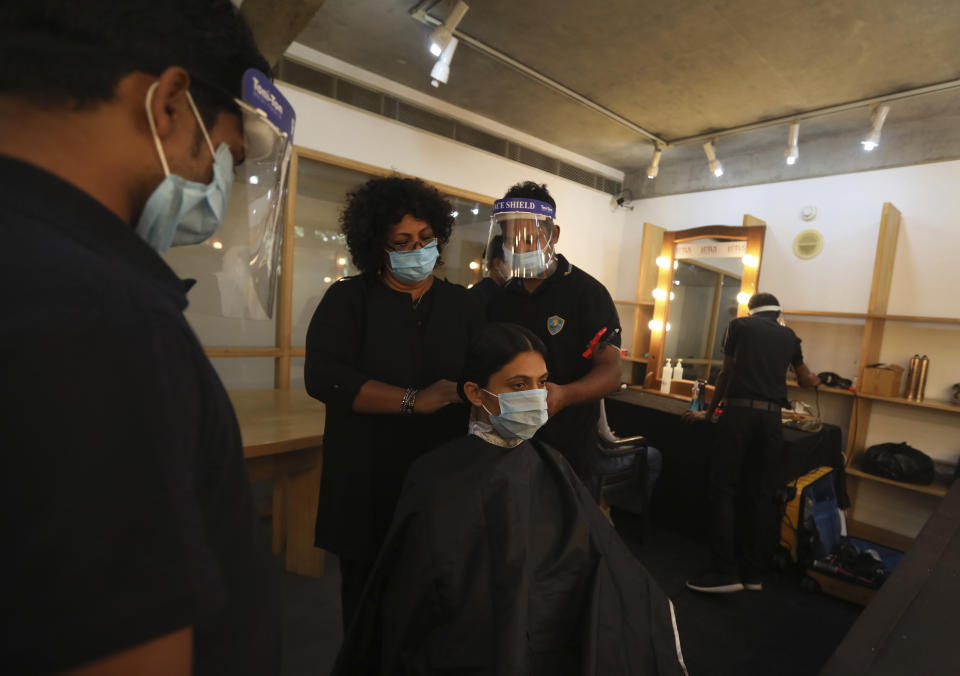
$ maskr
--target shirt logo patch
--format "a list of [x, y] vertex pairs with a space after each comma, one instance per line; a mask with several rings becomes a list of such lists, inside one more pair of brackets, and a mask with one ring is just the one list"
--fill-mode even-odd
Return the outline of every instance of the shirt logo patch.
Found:
[[557, 315], [547, 318], [547, 328], [550, 335], [556, 335], [563, 329], [565, 322], [564, 318]]

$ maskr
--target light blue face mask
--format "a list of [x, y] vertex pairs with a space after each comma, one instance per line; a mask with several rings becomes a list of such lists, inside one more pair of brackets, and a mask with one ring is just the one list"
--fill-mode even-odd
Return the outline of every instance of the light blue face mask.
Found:
[[541, 427], [546, 423], [548, 418], [547, 389], [529, 389], [531, 390], [512, 391], [495, 395], [486, 390], [482, 391], [497, 397], [500, 409], [500, 415], [493, 414], [483, 407], [489, 416], [490, 422], [496, 432], [504, 439], [520, 438], [526, 440], [532, 438]]
[[200, 243], [209, 238], [222, 222], [233, 181], [233, 157], [229, 147], [222, 142], [215, 151], [204, 124], [189, 93], [187, 97], [213, 158], [213, 180], [208, 184], [191, 181], [171, 173], [157, 133], [151, 106], [152, 98], [157, 82], [148, 89], [146, 104], [147, 116], [162, 165], [166, 176], [149, 197], [138, 220], [136, 231], [147, 243], [159, 253], [163, 253], [171, 246], [180, 246]]
[[515, 253], [510, 251], [504, 250], [504, 259], [509, 266], [514, 270], [517, 277], [542, 277], [547, 268], [544, 258], [543, 252], [538, 248], [531, 251], [525, 251], [521, 253]]
[[421, 248], [408, 251], [389, 251], [390, 266], [394, 277], [403, 283], [416, 283], [425, 280], [433, 271], [439, 256], [439, 252], [436, 239]]

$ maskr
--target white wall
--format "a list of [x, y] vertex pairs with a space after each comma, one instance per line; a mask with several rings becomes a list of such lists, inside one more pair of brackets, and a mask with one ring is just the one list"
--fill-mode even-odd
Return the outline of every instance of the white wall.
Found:
[[514, 183], [525, 179], [546, 183], [557, 204], [557, 221], [562, 229], [557, 248], [576, 265], [595, 277], [612, 291], [618, 276], [620, 248], [627, 211], [610, 209], [610, 196], [560, 177], [385, 118], [350, 107], [280, 82], [280, 87], [297, 112], [296, 145], [498, 198]]
[[[740, 225], [744, 213], [750, 213], [768, 222], [759, 288], [774, 293], [788, 309], [866, 312], [882, 204], [891, 201], [903, 214], [888, 313], [960, 317], [960, 293], [956, 292], [955, 270], [960, 253], [960, 161], [948, 162], [672, 196], [636, 201], [627, 221], [615, 295], [629, 299], [635, 294], [643, 221], [674, 230], [713, 224]], [[822, 231], [825, 241], [823, 252], [813, 260], [803, 261], [792, 255], [792, 243], [796, 234], [809, 227]], [[802, 207], [816, 205], [819, 216], [808, 223], [799, 218]]]

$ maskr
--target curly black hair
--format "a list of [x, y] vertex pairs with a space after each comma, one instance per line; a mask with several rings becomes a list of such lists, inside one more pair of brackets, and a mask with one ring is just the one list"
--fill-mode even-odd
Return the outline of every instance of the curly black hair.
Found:
[[340, 217], [340, 221], [354, 265], [365, 275], [375, 275], [380, 273], [384, 265], [384, 252], [390, 230], [407, 215], [426, 222], [432, 229], [437, 239], [438, 248], [441, 252], [451, 235], [454, 222], [451, 205], [436, 188], [419, 179], [393, 176], [371, 179], [357, 189], [348, 193], [346, 205]]

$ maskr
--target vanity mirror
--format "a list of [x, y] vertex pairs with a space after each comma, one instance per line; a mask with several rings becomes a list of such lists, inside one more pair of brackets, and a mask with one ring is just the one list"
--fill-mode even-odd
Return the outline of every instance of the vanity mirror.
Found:
[[660, 255], [657, 259], [658, 274], [653, 317], [648, 326], [650, 332], [650, 355], [645, 385], [656, 386], [666, 357], [675, 366], [679, 357], [683, 360], [683, 380], [706, 378], [713, 384], [723, 361], [722, 340], [729, 320], [747, 313], [746, 302], [757, 289], [765, 230], [764, 222], [747, 214], [743, 226], [707, 226], [686, 230], [664, 232]]

